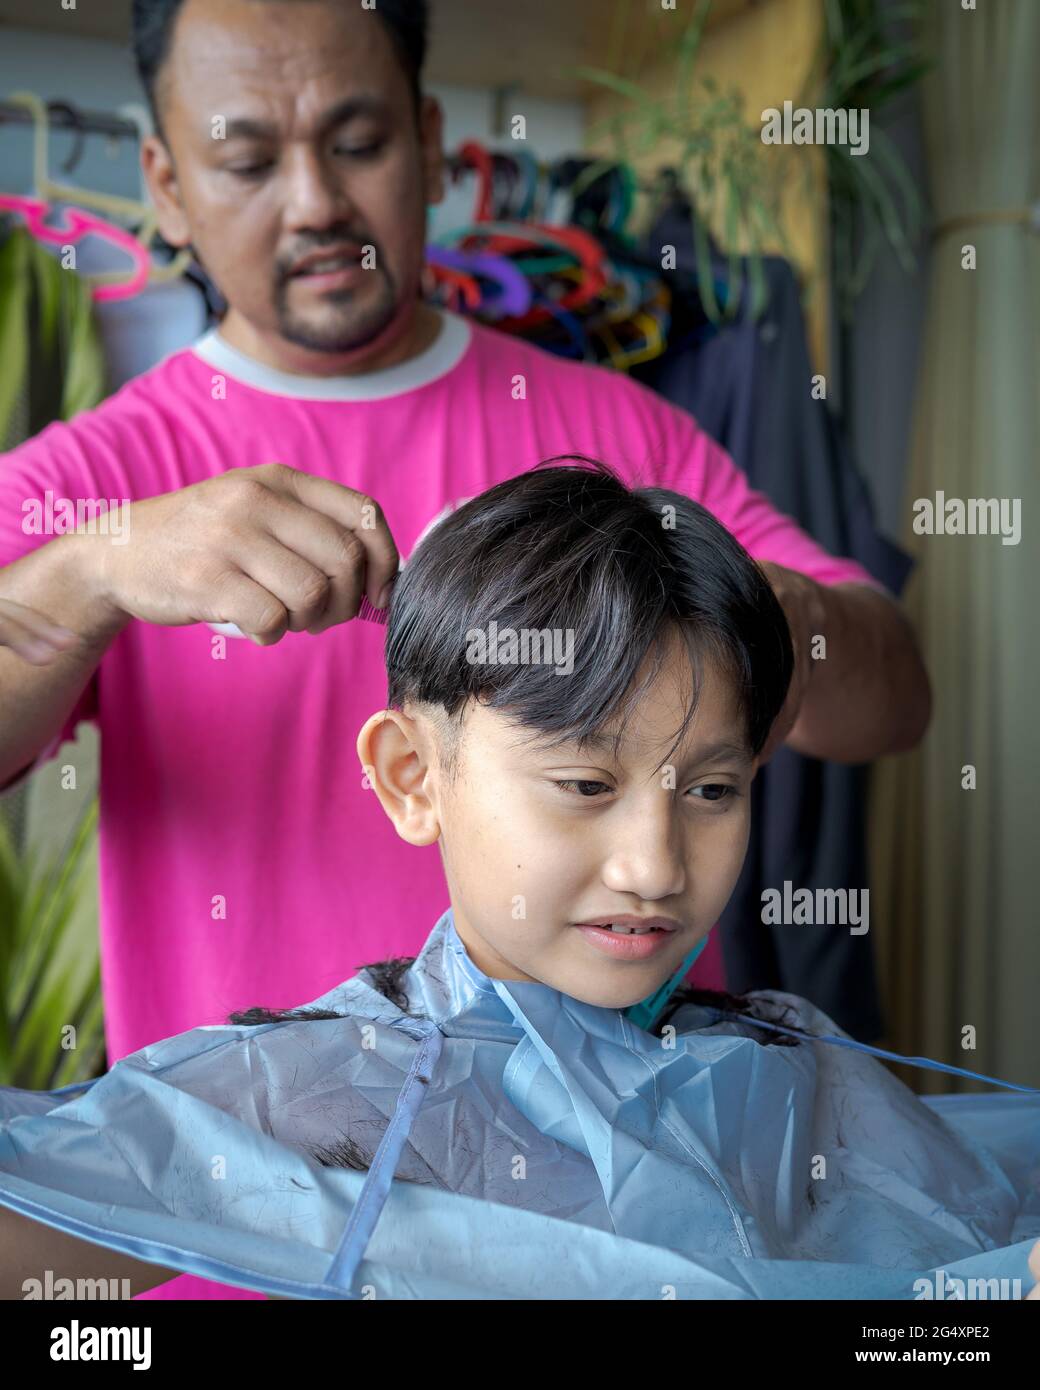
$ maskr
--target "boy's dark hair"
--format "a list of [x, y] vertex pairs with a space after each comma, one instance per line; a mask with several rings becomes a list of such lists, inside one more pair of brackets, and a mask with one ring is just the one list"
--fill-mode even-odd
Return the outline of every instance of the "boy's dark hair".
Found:
[[[751, 752], [758, 755], [784, 702], [794, 663], [786, 618], [764, 574], [738, 542], [704, 507], [679, 493], [657, 488], [629, 488], [607, 464], [566, 454], [492, 487], [448, 515], [426, 536], [398, 575], [389, 612], [386, 648], [389, 705], [416, 702], [441, 709], [455, 723], [473, 697], [554, 743], [576, 741], [580, 746], [618, 715], [620, 739], [627, 713], [662, 665], [664, 636], [677, 631], [687, 641], [695, 693], [670, 754], [678, 746], [695, 711], [698, 674], [709, 657], [733, 683]], [[478, 663], [467, 659], [467, 632], [488, 632], [492, 619], [502, 629], [574, 632], [573, 671], [561, 677], [551, 661]], [[652, 658], [643, 687], [634, 688], [635, 677], [646, 658]]]
[[[731, 1016], [768, 1017], [768, 1013], [760, 1014], [755, 1002], [745, 996], [684, 985], [676, 989], [652, 1029], [654, 1036], [660, 1036], [679, 1008], [688, 1003], [704, 1005]], [[330, 1137], [329, 1143], [309, 1148], [310, 1155], [322, 1166], [368, 1171], [372, 1157], [349, 1134]], [[259, 1007], [229, 1015], [229, 1023], [238, 1026], [256, 1026], [318, 1020], [333, 1020], [343, 1016], [331, 1010], [305, 1006], [288, 1010], [275, 1010]], [[402, 990], [402, 977], [414, 962], [415, 957], [399, 957], [363, 968], [372, 986], [407, 1013], [407, 999]], [[751, 1037], [761, 1046], [798, 1046], [799, 1038], [776, 1033], [764, 1033], [752, 1026]], [[399, 1172], [394, 1176], [402, 1180], [405, 1176]]]
[[[787, 622], [767, 580], [738, 542], [702, 506], [677, 493], [655, 488], [629, 489], [609, 466], [568, 454], [490, 488], [439, 523], [415, 551], [394, 585], [386, 642], [389, 705], [417, 701], [441, 707], [452, 718], [475, 696], [557, 741], [587, 738], [628, 707], [633, 681], [646, 656], [654, 654], [650, 680], [661, 661], [660, 638], [673, 626], [686, 637], [694, 673], [710, 655], [733, 680], [752, 753], [759, 753], [786, 696], [794, 659]], [[572, 628], [575, 633], [575, 670], [565, 678], [555, 674], [551, 663], [479, 666], [466, 662], [466, 631], [484, 629], [494, 618], [500, 628]], [[754, 1003], [745, 997], [682, 985], [653, 1026], [658, 1034], [683, 1003], [704, 1004], [728, 1014], [759, 1016]], [[399, 957], [363, 968], [372, 986], [402, 1009], [408, 1009], [403, 977], [415, 958]], [[339, 1017], [330, 1011], [306, 1007], [285, 1011], [256, 1008], [229, 1016], [233, 1025], [255, 1025]], [[365, 1170], [370, 1162], [348, 1138], [311, 1152], [319, 1163]], [[762, 1046], [797, 1046], [799, 1039], [752, 1030]], [[676, 746], [695, 712], [696, 694], [675, 742]]]
[[[176, 21], [185, 0], [132, 0], [132, 47], [139, 77], [145, 91], [157, 133], [163, 134], [157, 91], [159, 76], [171, 49]], [[373, 11], [386, 27], [399, 59], [407, 74], [416, 112], [420, 107], [422, 69], [425, 61], [428, 33], [428, 0], [379, 0]]]

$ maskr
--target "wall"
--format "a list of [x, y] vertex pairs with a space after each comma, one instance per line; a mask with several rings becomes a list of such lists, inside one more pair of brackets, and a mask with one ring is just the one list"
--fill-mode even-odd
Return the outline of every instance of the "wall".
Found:
[[[880, 528], [896, 541], [905, 534], [908, 512], [905, 495], [911, 425], [918, 381], [930, 256], [927, 216], [924, 230], [912, 249], [919, 260], [915, 272], [906, 272], [893, 252], [882, 251], [857, 303], [853, 323], [836, 329], [835, 378], [831, 400], [842, 412], [852, 455], [870, 488]], [[908, 168], [911, 178], [927, 202], [927, 166], [922, 129], [920, 84], [916, 84], [885, 109], [871, 127], [883, 130]], [[900, 0], [881, 0], [881, 9], [898, 12]], [[895, 31], [900, 21], [896, 17], [891, 24]]]
[[[129, 50], [110, 42], [3, 27], [0, 31], [0, 95], [27, 88], [46, 100], [67, 100], [87, 108], [112, 112], [124, 102], [144, 102]], [[109, 142], [96, 135], [86, 139], [83, 157], [72, 175], [61, 174], [59, 166], [73, 148], [73, 133], [57, 130], [51, 137], [51, 177], [120, 195], [138, 198], [141, 190], [136, 147], [131, 141]], [[478, 139], [493, 148], [513, 144], [494, 130], [494, 94], [489, 89], [431, 84], [428, 90], [442, 102], [445, 119], [445, 148], [449, 153], [464, 139]], [[527, 148], [545, 160], [576, 152], [582, 146], [584, 119], [579, 101], [537, 99], [524, 95], [521, 108], [527, 120]], [[0, 190], [16, 193], [32, 192], [32, 141], [29, 126], [0, 125]], [[450, 190], [444, 205], [431, 211], [431, 236], [467, 220], [472, 209], [472, 190], [465, 182]]]
[[[704, 33], [694, 71], [695, 91], [700, 92], [699, 78], [707, 73], [714, 77], [723, 91], [735, 86], [745, 97], [744, 113], [749, 123], [758, 125], [762, 109], [782, 106], [785, 99], [798, 101], [822, 32], [821, 0], [765, 0], [738, 13]], [[790, 242], [791, 258], [812, 298], [807, 305], [807, 328], [812, 359], [821, 371], [827, 367], [830, 332], [826, 179], [824, 152], [814, 147], [771, 146], [767, 157], [792, 162], [792, 176], [785, 179], [780, 217]], [[638, 75], [625, 72], [652, 95], [671, 92], [676, 84], [675, 49], [666, 48]], [[646, 178], [678, 157], [677, 146], [663, 140], [648, 154], [634, 160], [637, 171]], [[597, 95], [587, 106], [591, 126], [628, 106], [611, 95]], [[712, 223], [712, 229], [725, 250], [729, 248], [723, 226]], [[604, 155], [614, 152], [609, 140], [598, 141], [595, 148]], [[795, 179], [794, 171], [807, 170], [811, 196], [807, 196], [800, 171]], [[780, 252], [779, 244], [765, 249]]]

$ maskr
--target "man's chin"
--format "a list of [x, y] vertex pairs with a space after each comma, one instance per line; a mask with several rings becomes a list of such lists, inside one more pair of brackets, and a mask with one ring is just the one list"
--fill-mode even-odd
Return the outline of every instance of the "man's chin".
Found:
[[296, 320], [282, 325], [281, 332], [284, 339], [298, 347], [318, 353], [347, 357], [365, 354], [375, 348], [387, 345], [394, 336], [391, 331], [394, 326], [396, 315], [373, 324], [331, 326], [310, 324]]
[[402, 329], [404, 316], [403, 306], [391, 303], [368, 311], [361, 311], [352, 306], [330, 303], [320, 307], [312, 314], [294, 313], [283, 315], [279, 331], [286, 341], [311, 351], [340, 356], [361, 355], [373, 349], [387, 346]]

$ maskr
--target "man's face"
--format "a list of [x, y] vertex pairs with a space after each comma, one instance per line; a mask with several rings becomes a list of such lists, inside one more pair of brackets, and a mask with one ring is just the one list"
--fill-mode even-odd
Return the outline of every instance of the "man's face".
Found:
[[[274, 336], [319, 353], [350, 353], [373, 343], [417, 297], [423, 258], [426, 204], [441, 197], [439, 109], [425, 101], [419, 128], [408, 78], [383, 22], [374, 10], [316, 0], [187, 0], [177, 20], [172, 48], [160, 80], [159, 104], [174, 165], [168, 169], [160, 149], [153, 143], [144, 159], [162, 213], [161, 230], [174, 245], [190, 243], [229, 304], [260, 336]], [[336, 275], [298, 274], [299, 259], [323, 251], [350, 259]]]
[[[457, 929], [473, 961], [490, 977], [537, 980], [591, 1004], [619, 1009], [644, 999], [666, 981], [717, 921], [734, 888], [746, 852], [753, 762], [730, 686], [710, 664], [703, 670], [700, 699], [683, 741], [662, 767], [689, 703], [690, 672], [684, 644], [675, 639], [655, 683], [638, 699], [617, 758], [606, 747], [590, 756], [572, 747], [546, 752], [501, 714], [472, 701], [465, 715], [454, 782], [437, 780], [435, 798], [441, 845]], [[671, 918], [678, 928], [643, 939], [580, 929], [575, 923], [623, 916]]]

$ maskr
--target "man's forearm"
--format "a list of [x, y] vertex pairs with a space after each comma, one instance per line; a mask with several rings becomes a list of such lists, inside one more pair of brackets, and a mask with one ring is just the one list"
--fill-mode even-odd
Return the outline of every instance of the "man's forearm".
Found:
[[69, 1278], [75, 1286], [79, 1280], [87, 1287], [96, 1288], [98, 1280], [125, 1280], [130, 1298], [179, 1276], [178, 1271], [145, 1262], [58, 1230], [5, 1207], [0, 1207], [0, 1300], [16, 1300], [34, 1296], [34, 1289], [44, 1286], [49, 1275], [52, 1281]]
[[[912, 748], [923, 735], [931, 715], [931, 688], [912, 628], [895, 601], [863, 585], [843, 584], [827, 588], [806, 580], [813, 587], [808, 600], [809, 672], [798, 716], [787, 738], [788, 746], [808, 755], [850, 764]], [[813, 657], [813, 638], [825, 637], [825, 646], [817, 642], [818, 654]]]
[[67, 627], [81, 636], [81, 643], [43, 666], [32, 665], [7, 647], [0, 646], [0, 789], [31, 762], [62, 726], [114, 637], [130, 620], [114, 611], [97, 596], [91, 583], [88, 544], [93, 538], [69, 534], [47, 543], [0, 570], [0, 596], [36, 609], [51, 621]]

